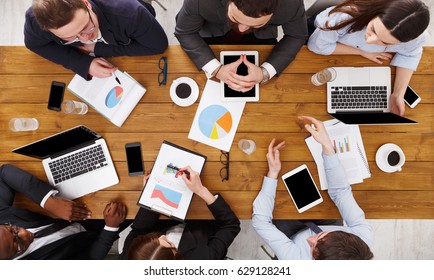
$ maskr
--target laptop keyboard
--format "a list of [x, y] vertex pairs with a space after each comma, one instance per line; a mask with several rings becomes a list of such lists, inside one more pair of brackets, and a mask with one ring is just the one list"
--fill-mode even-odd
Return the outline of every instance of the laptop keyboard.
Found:
[[387, 86], [359, 86], [355, 87], [347, 86], [340, 86], [338, 87], [331, 87], [331, 108], [334, 109], [387, 109]]
[[101, 145], [97, 145], [83, 150], [58, 160], [53, 161], [48, 164], [52, 174], [55, 184], [57, 184], [61, 182], [78, 176], [98, 169], [108, 165], [108, 163], [106, 159]]

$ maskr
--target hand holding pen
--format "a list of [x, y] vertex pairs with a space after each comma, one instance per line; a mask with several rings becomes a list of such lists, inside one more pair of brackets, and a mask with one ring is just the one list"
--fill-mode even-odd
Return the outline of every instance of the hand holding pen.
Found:
[[[179, 172], [183, 172], [182, 177], [183, 180], [189, 189], [194, 193], [203, 199], [208, 205], [214, 202], [216, 199], [209, 191], [206, 187], [203, 186], [198, 172], [192, 170], [190, 166], [186, 166], [188, 167], [179, 168]], [[189, 175], [186, 175], [188, 171]]]

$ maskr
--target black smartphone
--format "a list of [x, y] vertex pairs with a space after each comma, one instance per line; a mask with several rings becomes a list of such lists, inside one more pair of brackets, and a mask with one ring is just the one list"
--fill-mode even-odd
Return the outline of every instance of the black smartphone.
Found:
[[405, 103], [411, 108], [414, 108], [421, 100], [420, 96], [418, 96], [416, 92], [409, 86], [408, 86], [405, 93], [404, 98]]
[[143, 175], [144, 173], [144, 167], [142, 158], [141, 143], [139, 142], [135, 142], [133, 143], [128, 143], [125, 145], [127, 162], [129, 175], [132, 176], [136, 176]]
[[61, 105], [63, 101], [64, 94], [65, 88], [65, 83], [61, 82], [53, 81], [51, 85], [50, 94], [48, 102], [48, 109], [56, 111], [60, 111], [61, 109]]

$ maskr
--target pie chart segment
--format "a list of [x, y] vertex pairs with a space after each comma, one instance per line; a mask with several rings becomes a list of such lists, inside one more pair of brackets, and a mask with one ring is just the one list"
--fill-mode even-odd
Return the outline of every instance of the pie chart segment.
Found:
[[122, 97], [123, 92], [123, 88], [119, 86], [116, 86], [110, 90], [107, 95], [105, 100], [105, 104], [108, 108], [112, 108], [116, 106], [120, 101]]
[[220, 139], [224, 137], [231, 131], [232, 125], [232, 117], [229, 111], [224, 107], [220, 105], [212, 105], [207, 107], [203, 110], [199, 116], [199, 128], [203, 135], [211, 139], [216, 140]]

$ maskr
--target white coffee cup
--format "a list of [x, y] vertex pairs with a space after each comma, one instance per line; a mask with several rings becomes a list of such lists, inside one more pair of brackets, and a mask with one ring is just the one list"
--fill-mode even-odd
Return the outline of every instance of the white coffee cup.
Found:
[[401, 171], [406, 159], [405, 155], [400, 147], [392, 143], [388, 143], [383, 145], [377, 150], [376, 157], [376, 162], [378, 167], [383, 171], [388, 173], [392, 173], [397, 171]]

